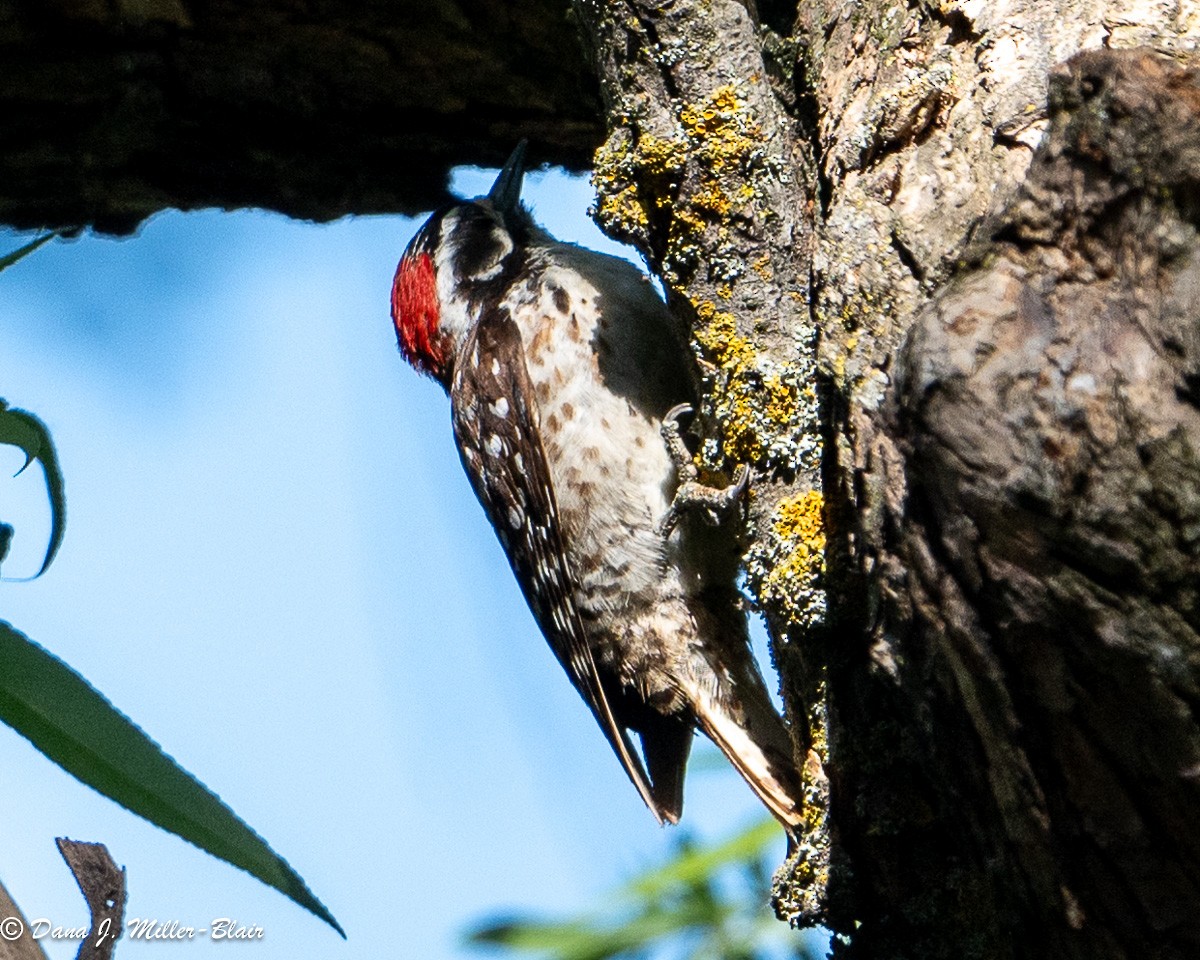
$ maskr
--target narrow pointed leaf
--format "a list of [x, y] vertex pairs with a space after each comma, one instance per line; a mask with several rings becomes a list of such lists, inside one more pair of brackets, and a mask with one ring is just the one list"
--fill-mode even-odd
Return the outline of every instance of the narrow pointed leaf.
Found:
[[289, 897], [346, 936], [334, 918], [308, 888], [301, 877], [213, 793], [175, 763], [161, 748], [68, 666], [5, 622], [0, 621], [0, 718], [32, 742], [44, 754], [68, 772], [131, 811], [245, 871]]
[[55, 237], [56, 233], [48, 233], [39, 237], [10, 253], [0, 257], [0, 272], [16, 263]]
[[51, 507], [51, 534], [43, 562], [35, 577], [43, 574], [53, 560], [63, 540], [66, 514], [64, 484], [56, 453], [47, 427], [35, 416], [25, 411], [9, 407], [4, 400], [0, 398], [0, 444], [12, 445], [21, 449], [26, 457], [26, 462], [19, 473], [36, 459], [42, 466]]
[[678, 909], [668, 912], [652, 911], [606, 923], [578, 919], [559, 922], [516, 919], [491, 923], [477, 928], [466, 936], [471, 945], [503, 947], [516, 952], [538, 954], [558, 960], [606, 960], [617, 957], [650, 954], [655, 946], [691, 928], [705, 928], [712, 925], [712, 917], [688, 904], [681, 904]]
[[[778, 839], [779, 827], [770, 819], [757, 820], [723, 842], [710, 847], [696, 846], [684, 836], [678, 840], [669, 862], [639, 874], [620, 888], [601, 912], [590, 911], [559, 920], [516, 917], [495, 918], [467, 932], [466, 943], [555, 960], [644, 960], [667, 955], [697, 960], [747, 960], [766, 955], [759, 947], [780, 939], [779, 932], [790, 935], [765, 909], [767, 894], [765, 882], [729, 888], [717, 882], [719, 875], [730, 875], [760, 857], [772, 840]], [[777, 944], [790, 953], [790, 941]]]
[[667, 893], [682, 886], [691, 886], [712, 876], [725, 866], [746, 861], [760, 854], [770, 842], [779, 838], [782, 830], [773, 819], [766, 817], [753, 823], [744, 830], [718, 845], [685, 850], [677, 857], [661, 867], [636, 876], [623, 888], [622, 893], [636, 899], [653, 898]]

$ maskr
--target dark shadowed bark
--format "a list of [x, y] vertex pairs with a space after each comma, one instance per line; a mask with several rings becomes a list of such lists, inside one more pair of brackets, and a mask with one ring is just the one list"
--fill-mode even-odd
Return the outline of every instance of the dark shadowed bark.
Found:
[[846, 800], [833, 810], [856, 881], [857, 911], [885, 920], [860, 938], [864, 955], [948, 956], [945, 944], [978, 945], [973, 954], [1059, 957], [1194, 957], [1200, 950], [1200, 636], [1200, 415], [1195, 391], [1200, 349], [1200, 75], [1141, 51], [1081, 54], [1051, 76], [1049, 131], [1014, 199], [981, 225], [954, 278], [916, 316], [887, 401], [864, 429], [863, 483], [879, 493], [878, 525], [863, 529], [857, 556], [876, 575], [874, 617], [863, 626], [871, 645], [839, 650], [830, 660], [835, 769]]
[[537, 141], [540, 159], [578, 169], [587, 166], [604, 126], [576, 27], [564, 3], [451, 0], [354, 2], [347, 0], [0, 0], [0, 184], [0, 222], [25, 227], [94, 225], [120, 234], [160, 208], [261, 206], [306, 219], [327, 220], [351, 213], [420, 212], [444, 202], [447, 170], [458, 164], [501, 164], [521, 135]]
[[[704, 465], [715, 473], [748, 462], [756, 473], [747, 562], [749, 587], [767, 618], [812, 809], [807, 834], [777, 878], [776, 910], [797, 924], [824, 923], [849, 936], [837, 950], [844, 958], [1186, 958], [1200, 955], [1200, 270], [1200, 75], [1188, 69], [1200, 38], [1200, 10], [1190, 4], [1060, 2], [801, 3], [718, 0], [577, 0], [572, 20], [562, 4], [436, 4], [399, 13], [390, 5], [57, 1], [44, 6], [0, 0], [0, 98], [22, 107], [0, 119], [1, 218], [17, 223], [129, 225], [161, 206], [258, 204], [309, 217], [433, 205], [450, 162], [496, 162], [518, 135], [530, 135], [537, 157], [580, 166], [594, 147], [598, 218], [609, 232], [638, 246], [667, 281], [673, 306], [692, 323], [706, 386]], [[51, 74], [99, 76], [105, 96], [54, 96]]]

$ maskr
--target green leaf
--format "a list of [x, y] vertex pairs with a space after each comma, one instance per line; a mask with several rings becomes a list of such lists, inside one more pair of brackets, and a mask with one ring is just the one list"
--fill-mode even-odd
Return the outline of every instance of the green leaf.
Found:
[[0, 257], [0, 271], [14, 264], [33, 252], [55, 237], [56, 233], [51, 232], [38, 237], [14, 251], [10, 253]]
[[[780, 828], [773, 820], [763, 817], [720, 844], [708, 847], [696, 846], [685, 836], [680, 838], [668, 863], [637, 875], [618, 890], [601, 913], [590, 911], [558, 921], [512, 916], [488, 921], [466, 934], [469, 944], [562, 960], [647, 960], [672, 949], [672, 955], [698, 960], [750, 960], [765, 955], [758, 949], [786, 930], [766, 910], [769, 882], [762, 870], [750, 870], [746, 877], [749, 883], [732, 887], [718, 883], [720, 877], [747, 871], [779, 837]], [[691, 947], [686, 954], [678, 948]]]
[[663, 896], [680, 887], [692, 887], [710, 878], [725, 866], [742, 863], [760, 855], [771, 841], [780, 838], [782, 828], [772, 819], [764, 817], [729, 839], [715, 846], [683, 849], [677, 857], [661, 867], [636, 876], [620, 891], [626, 896], [636, 899], [646, 899]]
[[0, 620], [0, 719], [30, 740], [44, 754], [74, 776], [131, 811], [260, 879], [307, 909], [345, 936], [339, 924], [308, 888], [302, 878], [213, 793], [175, 763], [153, 741], [66, 664], [4, 622]]
[[26, 462], [18, 471], [18, 475], [36, 459], [41, 463], [51, 505], [51, 536], [43, 562], [35, 577], [40, 576], [48, 568], [62, 543], [65, 530], [65, 497], [63, 479], [56, 453], [47, 428], [37, 417], [25, 411], [8, 407], [4, 400], [0, 398], [0, 444], [13, 445], [25, 452]]
[[14, 264], [39, 248], [58, 234], [52, 232], [37, 238], [14, 251], [0, 258], [0, 271]]
[[711, 911], [697, 909], [695, 904], [685, 904], [672, 911], [648, 911], [639, 915], [608, 923], [582, 921], [542, 922], [517, 919], [490, 923], [467, 934], [468, 944], [504, 947], [513, 951], [542, 954], [562, 960], [607, 960], [611, 958], [641, 956], [666, 939], [692, 928], [706, 928], [714, 925]]

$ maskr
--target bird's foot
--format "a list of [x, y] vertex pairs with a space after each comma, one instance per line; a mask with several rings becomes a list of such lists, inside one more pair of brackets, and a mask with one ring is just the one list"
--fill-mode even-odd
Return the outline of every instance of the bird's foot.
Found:
[[680, 417], [692, 412], [693, 408], [688, 404], [678, 404], [670, 409], [664, 416], [661, 426], [661, 433], [668, 452], [676, 467], [682, 482], [697, 480], [698, 471], [694, 464], [692, 455], [683, 440], [679, 422]]
[[667, 538], [686, 512], [698, 509], [709, 524], [717, 526], [742, 498], [749, 486], [749, 471], [746, 465], [740, 466], [732, 484], [721, 488], [706, 485], [698, 481], [699, 473], [682, 438], [678, 418], [693, 411], [688, 404], [680, 404], [668, 411], [663, 420], [661, 430], [668, 452], [676, 466], [680, 479], [673, 501], [659, 526], [659, 533]]

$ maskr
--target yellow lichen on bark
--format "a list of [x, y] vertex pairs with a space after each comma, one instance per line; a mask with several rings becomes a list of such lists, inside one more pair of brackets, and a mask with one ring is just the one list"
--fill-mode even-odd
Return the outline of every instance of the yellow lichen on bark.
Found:
[[[612, 235], [646, 248], [652, 222], [663, 222], [655, 215], [660, 211], [668, 215], [661, 267], [668, 280], [682, 286], [702, 261], [710, 274], [728, 286], [742, 274], [745, 265], [735, 246], [730, 228], [731, 218], [747, 211], [758, 198], [756, 181], [768, 169], [760, 126], [733, 85], [724, 85], [695, 102], [681, 104], [676, 115], [676, 136], [657, 136], [639, 130], [636, 117], [625, 116], [596, 153], [592, 178], [599, 199], [593, 211], [602, 226]], [[689, 164], [697, 175], [693, 189], [684, 188]]]
[[597, 193], [598, 201], [593, 213], [604, 227], [617, 237], [635, 240], [644, 236], [649, 227], [651, 211], [671, 207], [670, 183], [678, 178], [687, 161], [687, 144], [681, 140], [658, 137], [644, 133], [632, 138], [625, 130], [611, 137], [596, 150], [592, 181]]
[[805, 626], [815, 626], [824, 618], [825, 600], [823, 585], [826, 539], [823, 517], [824, 502], [820, 492], [811, 490], [780, 502], [772, 518], [770, 538], [755, 555], [747, 567], [760, 604], [769, 604], [785, 613], [790, 623]]
[[721, 429], [720, 454], [727, 462], [764, 465], [775, 439], [792, 427], [797, 414], [799, 390], [786, 370], [778, 371], [761, 357], [749, 339], [738, 334], [733, 314], [717, 310], [711, 301], [702, 301], [696, 308], [700, 323], [695, 334], [704, 358], [716, 366], [719, 374], [712, 395], [713, 414]]

